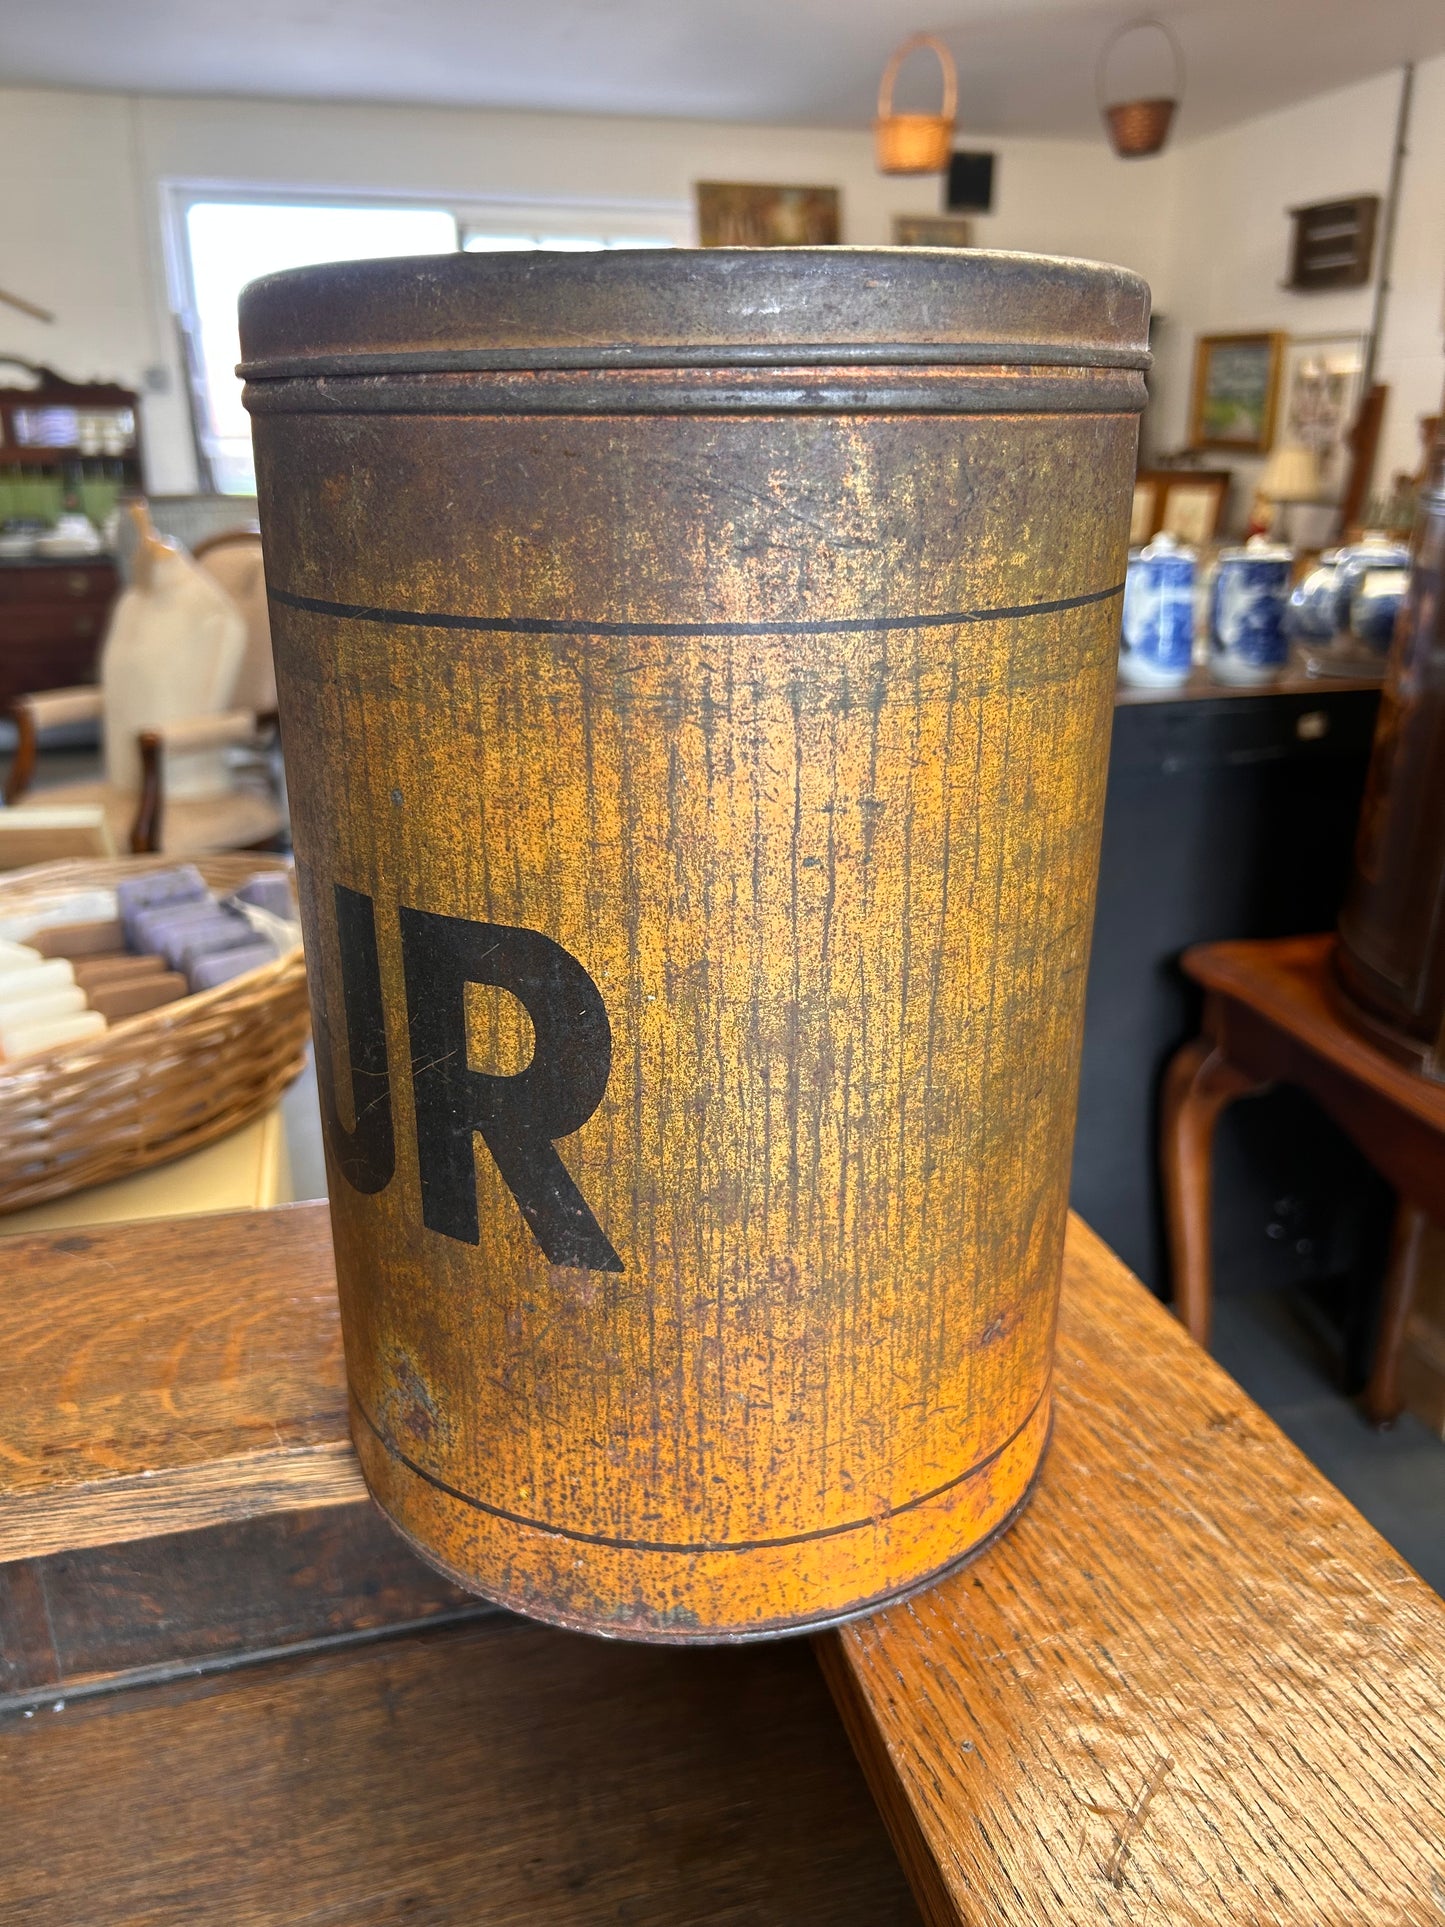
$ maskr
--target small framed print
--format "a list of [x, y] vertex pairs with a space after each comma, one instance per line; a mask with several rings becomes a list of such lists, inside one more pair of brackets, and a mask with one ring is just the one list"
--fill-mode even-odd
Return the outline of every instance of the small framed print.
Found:
[[1265, 454], [1272, 445], [1285, 335], [1272, 333], [1201, 336], [1197, 341], [1190, 425], [1190, 446], [1247, 454]]
[[840, 196], [837, 188], [732, 183], [698, 182], [696, 188], [700, 246], [711, 247], [817, 246], [838, 244], [841, 237]]
[[971, 223], [963, 217], [944, 215], [894, 215], [893, 220], [893, 241], [895, 246], [965, 248], [972, 246]]
[[1285, 354], [1280, 439], [1285, 444], [1307, 446], [1315, 456], [1320, 475], [1322, 500], [1340, 501], [1349, 477], [1352, 454], [1349, 439], [1361, 402], [1366, 338], [1358, 334], [1290, 338]]

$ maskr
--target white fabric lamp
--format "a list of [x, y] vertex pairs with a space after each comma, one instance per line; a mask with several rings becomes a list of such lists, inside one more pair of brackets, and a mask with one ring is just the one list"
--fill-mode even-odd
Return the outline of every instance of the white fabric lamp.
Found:
[[1277, 540], [1281, 535], [1283, 526], [1282, 511], [1292, 504], [1319, 502], [1323, 492], [1323, 481], [1314, 449], [1302, 444], [1283, 444], [1272, 451], [1257, 487], [1258, 494], [1274, 505], [1277, 512], [1275, 525], [1271, 532]]

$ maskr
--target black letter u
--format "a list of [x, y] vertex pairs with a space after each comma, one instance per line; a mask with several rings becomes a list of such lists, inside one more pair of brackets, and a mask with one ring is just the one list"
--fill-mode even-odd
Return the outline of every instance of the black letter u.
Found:
[[327, 1138], [338, 1170], [353, 1189], [364, 1194], [380, 1192], [394, 1173], [395, 1153], [386, 1037], [373, 901], [370, 897], [337, 884], [333, 891], [345, 1011], [354, 1124], [349, 1131], [342, 1125], [336, 1096], [331, 1022], [327, 1008], [324, 974], [318, 966], [312, 973], [318, 1088]]

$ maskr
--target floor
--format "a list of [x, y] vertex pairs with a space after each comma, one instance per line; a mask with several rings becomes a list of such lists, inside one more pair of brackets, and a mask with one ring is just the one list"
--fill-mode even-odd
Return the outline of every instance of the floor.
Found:
[[1214, 1354], [1227, 1371], [1430, 1585], [1445, 1596], [1445, 1443], [1407, 1412], [1393, 1428], [1380, 1432], [1365, 1422], [1355, 1403], [1338, 1388], [1338, 1363], [1308, 1299], [1297, 1289], [1230, 1293], [1226, 1286], [1216, 1291]]

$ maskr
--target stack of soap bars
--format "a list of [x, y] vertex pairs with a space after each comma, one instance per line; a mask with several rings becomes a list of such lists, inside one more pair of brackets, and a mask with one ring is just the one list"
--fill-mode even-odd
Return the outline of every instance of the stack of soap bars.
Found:
[[[47, 924], [29, 934], [23, 943], [0, 940], [0, 1061], [8, 1062], [99, 1035], [110, 1023], [141, 1014], [194, 992], [210, 989], [275, 959], [276, 950], [238, 907], [218, 901], [196, 869], [190, 865], [126, 880], [117, 885], [115, 917]], [[282, 872], [259, 874], [235, 893], [238, 899], [288, 920], [296, 916], [289, 880]]]

